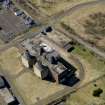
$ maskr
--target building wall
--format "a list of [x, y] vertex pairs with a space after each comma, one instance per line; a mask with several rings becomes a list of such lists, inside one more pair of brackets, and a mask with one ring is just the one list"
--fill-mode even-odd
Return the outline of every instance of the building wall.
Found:
[[39, 78], [42, 78], [41, 72], [36, 66], [36, 65], [33, 66], [34, 72]]
[[21, 57], [23, 65], [28, 68], [31, 67], [29, 65], [29, 61], [25, 58], [22, 56], [22, 59]]
[[48, 75], [48, 69], [44, 70], [40, 70], [40, 67], [36, 67], [39, 66], [37, 64], [33, 66], [34, 70], [34, 72], [39, 78], [43, 79], [47, 77]]

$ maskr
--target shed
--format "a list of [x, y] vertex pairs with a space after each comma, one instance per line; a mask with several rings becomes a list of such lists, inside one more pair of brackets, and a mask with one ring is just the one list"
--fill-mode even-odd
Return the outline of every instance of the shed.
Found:
[[67, 52], [69, 52], [73, 50], [74, 49], [73, 45], [69, 42], [67, 43], [63, 46], [64, 48], [64, 50], [65, 48]]

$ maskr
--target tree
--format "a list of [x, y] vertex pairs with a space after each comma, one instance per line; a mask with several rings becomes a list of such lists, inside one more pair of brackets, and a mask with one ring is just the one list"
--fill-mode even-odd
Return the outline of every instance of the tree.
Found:
[[97, 89], [93, 91], [93, 96], [98, 97], [100, 97], [101, 93], [103, 93], [103, 90], [100, 88]]

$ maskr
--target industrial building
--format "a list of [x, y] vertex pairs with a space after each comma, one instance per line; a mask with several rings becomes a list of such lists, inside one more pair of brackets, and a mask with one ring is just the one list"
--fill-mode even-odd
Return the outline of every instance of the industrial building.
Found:
[[[58, 83], [62, 83], [66, 81], [66, 79], [73, 75], [74, 74], [75, 74], [76, 69], [74, 68], [76, 67], [74, 67], [61, 57], [59, 53], [53, 48], [48, 45], [44, 42], [40, 40], [38, 41], [34, 41], [36, 42], [29, 40], [25, 40], [27, 41], [23, 42], [23, 46], [24, 46], [26, 50], [22, 56], [22, 62], [24, 65], [24, 66], [28, 67], [33, 66], [34, 72], [39, 78], [44, 79], [48, 78], [48, 77], [52, 78], [52, 81], [54, 81]], [[25, 57], [24, 55], [25, 53]]]

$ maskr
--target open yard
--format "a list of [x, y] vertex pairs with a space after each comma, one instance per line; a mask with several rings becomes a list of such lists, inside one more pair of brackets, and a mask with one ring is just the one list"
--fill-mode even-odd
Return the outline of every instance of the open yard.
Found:
[[105, 15], [105, 2], [101, 2], [95, 5], [89, 6], [87, 6], [76, 11], [72, 14], [71, 15], [66, 17], [62, 19], [62, 23], [66, 24], [67, 26], [72, 28], [77, 34], [78, 35], [86, 40], [91, 43], [99, 47], [103, 50], [105, 50], [105, 27], [104, 29], [105, 25], [104, 27], [105, 23], [104, 25]]
[[[71, 95], [68, 99], [66, 105], [105, 105], [105, 76], [103, 77], [100, 78], [100, 79], [93, 82], [80, 89], [76, 92], [72, 94]], [[99, 97], [97, 97], [93, 96], [93, 92], [98, 89], [102, 89], [102, 92]]]
[[[71, 94], [67, 101], [66, 105], [105, 105], [105, 61], [99, 58], [93, 54], [93, 53], [86, 49], [81, 45], [77, 45], [76, 44], [75, 49], [72, 53], [72, 54], [76, 55], [79, 60], [80, 58], [80, 60], [82, 63], [85, 69], [85, 77], [81, 85], [83, 87], [74, 93], [72, 94]], [[93, 96], [94, 91], [98, 90], [96, 89], [102, 89], [102, 92], [99, 97], [97, 96]]]
[[91, 52], [87, 49], [86, 49], [81, 45], [76, 45], [74, 51], [71, 53], [74, 54], [76, 57], [77, 55], [77, 57], [82, 63], [84, 67], [85, 71], [85, 77], [83, 81], [83, 84], [88, 83], [88, 82], [93, 80], [105, 74], [105, 60], [103, 60], [95, 55], [95, 54]]
[[56, 0], [55, 2], [51, 1], [53, 2], [47, 2], [47, 0], [39, 4], [38, 1], [39, 0], [28, 0], [33, 3], [31, 4], [35, 4], [34, 5], [39, 7], [43, 12], [46, 12], [44, 13], [50, 15], [50, 16], [55, 14], [61, 11], [63, 11], [72, 7], [78, 4], [83, 3], [90, 1], [95, 1], [93, 0], [77, 0], [79, 1], [75, 0]]

